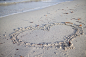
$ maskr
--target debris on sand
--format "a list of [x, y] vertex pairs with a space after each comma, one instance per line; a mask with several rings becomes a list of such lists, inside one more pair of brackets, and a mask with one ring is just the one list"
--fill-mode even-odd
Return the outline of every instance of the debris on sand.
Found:
[[67, 14], [69, 13], [65, 13], [63, 14]]

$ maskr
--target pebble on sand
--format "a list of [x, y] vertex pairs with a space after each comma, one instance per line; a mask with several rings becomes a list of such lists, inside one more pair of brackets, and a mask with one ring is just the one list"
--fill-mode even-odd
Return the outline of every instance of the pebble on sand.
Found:
[[34, 22], [29, 22], [32, 23]]
[[4, 34], [2, 35], [6, 37], [6, 34]]
[[73, 11], [69, 12], [72, 13], [73, 13]]

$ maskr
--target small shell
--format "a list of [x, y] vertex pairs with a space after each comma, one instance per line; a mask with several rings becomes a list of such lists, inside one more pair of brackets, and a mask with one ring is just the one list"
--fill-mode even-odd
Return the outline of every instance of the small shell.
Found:
[[19, 40], [19, 42], [24, 42], [21, 40]]
[[48, 44], [48, 46], [51, 46], [51, 44]]
[[48, 15], [43, 15], [46, 16]]
[[63, 25], [61, 22], [60, 25]]
[[73, 13], [73, 11], [69, 12], [72, 13]]
[[29, 29], [30, 29], [30, 27], [26, 27]]
[[55, 24], [50, 24], [52, 26]]
[[74, 24], [70, 22], [69, 22], [65, 22], [65, 24]]
[[21, 30], [22, 30], [22, 28], [18, 28]]
[[58, 48], [60, 48], [60, 45], [55, 46]]
[[32, 44], [32, 46], [35, 46], [35, 44]]
[[38, 26], [40, 25], [35, 25]]
[[15, 31], [18, 31], [20, 29], [15, 29]]
[[44, 45], [42, 44], [36, 44], [39, 45]]
[[51, 28], [49, 27], [46, 29], [49, 30]]
[[33, 28], [30, 30], [35, 30]]
[[79, 21], [81, 18], [78, 18]]
[[60, 25], [60, 23], [57, 24]]
[[56, 42], [55, 46], [58, 45]]
[[48, 24], [44, 25], [46, 27], [49, 25], [46, 25]]
[[70, 38], [69, 36], [68, 38]]
[[26, 43], [24, 44], [29, 45], [31, 43]]
[[69, 13], [65, 13], [63, 14], [67, 14]]
[[81, 24], [78, 26], [83, 26]]
[[60, 45], [60, 50], [62, 48]]
[[29, 22], [32, 23], [34, 22]]
[[15, 42], [12, 43], [15, 44]]
[[14, 37], [12, 38], [10, 39], [12, 40], [16, 40], [16, 38]]
[[6, 37], [6, 34], [2, 35]]
[[51, 44], [53, 46], [56, 44]]
[[58, 23], [53, 23], [56, 25]]
[[47, 46], [47, 44], [42, 45], [45, 46]]

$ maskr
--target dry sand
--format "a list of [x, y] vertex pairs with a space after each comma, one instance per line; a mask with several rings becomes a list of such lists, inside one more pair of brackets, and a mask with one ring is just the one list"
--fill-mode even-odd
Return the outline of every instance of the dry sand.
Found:
[[69, 2], [65, 2], [52, 6], [42, 9], [29, 12], [18, 14], [12, 15], [5, 17], [0, 18], [0, 57], [86, 57], [86, 4], [86, 0], [76, 0]]

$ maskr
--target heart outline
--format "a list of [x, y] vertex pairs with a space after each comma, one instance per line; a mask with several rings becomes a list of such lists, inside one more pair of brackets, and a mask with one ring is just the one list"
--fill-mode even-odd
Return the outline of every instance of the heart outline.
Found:
[[[13, 29], [16, 31], [10, 35], [10, 38], [14, 44], [17, 43], [22, 43], [26, 46], [33, 47], [43, 48], [47, 48], [52, 47], [61, 48], [65, 50], [66, 49], [73, 49], [73, 43], [72, 45], [71, 41], [78, 36], [83, 35], [83, 32], [82, 27], [81, 27], [78, 25], [74, 24], [70, 22], [59, 22], [55, 23], [45, 24], [44, 25], [40, 27], [38, 26], [35, 27], [31, 26], [23, 28]], [[18, 39], [18, 37], [17, 37], [19, 34], [28, 30], [44, 30], [49, 31], [49, 30], [52, 26], [56, 26], [54, 25], [65, 25], [70, 26], [74, 28], [75, 32], [74, 34], [70, 35], [67, 37], [66, 36], [67, 40], [65, 41], [57, 41], [53, 43], [37, 43], [39, 44], [32, 43], [28, 42], [30, 43], [26, 42], [21, 41], [23, 40]]]

